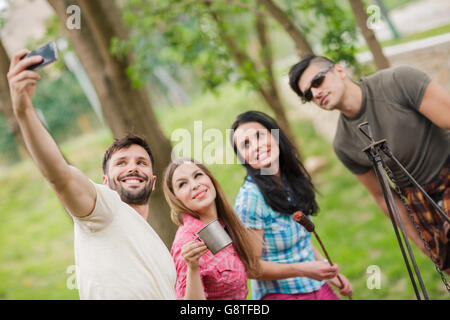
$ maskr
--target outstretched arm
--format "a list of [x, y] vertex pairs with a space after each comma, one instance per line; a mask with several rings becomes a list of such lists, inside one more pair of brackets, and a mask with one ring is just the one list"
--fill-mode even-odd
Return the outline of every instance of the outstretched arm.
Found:
[[26, 146], [38, 168], [54, 189], [58, 197], [72, 214], [79, 217], [87, 216], [91, 213], [95, 205], [96, 197], [96, 192], [94, 187], [83, 173], [76, 168], [67, 164], [56, 143], [41, 122], [32, 104], [32, 97], [34, 93], [37, 81], [41, 80], [39, 74], [30, 70], [26, 70], [27, 67], [41, 61], [43, 57], [37, 56], [21, 59], [30, 51], [23, 49], [15, 54], [12, 58], [9, 72], [7, 76], [9, 83], [14, 113], [22, 133]]

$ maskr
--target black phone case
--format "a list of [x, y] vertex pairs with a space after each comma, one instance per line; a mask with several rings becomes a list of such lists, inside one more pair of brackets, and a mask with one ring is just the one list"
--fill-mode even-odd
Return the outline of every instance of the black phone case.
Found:
[[44, 59], [41, 63], [35, 64], [28, 67], [27, 69], [36, 71], [49, 64], [57, 60], [58, 58], [58, 54], [55, 42], [50, 42], [44, 46], [32, 51], [24, 57], [28, 57], [38, 55], [42, 56]]

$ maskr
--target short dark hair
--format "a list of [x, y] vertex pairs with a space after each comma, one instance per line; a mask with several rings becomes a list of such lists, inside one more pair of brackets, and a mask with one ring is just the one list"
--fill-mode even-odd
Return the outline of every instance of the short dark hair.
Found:
[[132, 145], [138, 145], [144, 148], [148, 154], [150, 158], [152, 166], [153, 171], [155, 170], [154, 163], [154, 159], [150, 148], [146, 141], [142, 138], [133, 134], [129, 134], [119, 139], [115, 139], [115, 140], [106, 151], [103, 158], [102, 166], [104, 174], [106, 174], [108, 161], [116, 151], [130, 147]]
[[291, 88], [299, 97], [303, 97], [303, 93], [300, 89], [298, 83], [304, 71], [308, 68], [311, 63], [324, 63], [328, 65], [330, 63], [334, 64], [334, 62], [327, 58], [322, 56], [317, 56], [313, 54], [306, 55], [306, 57], [296, 64], [292, 66], [289, 72], [289, 84]]

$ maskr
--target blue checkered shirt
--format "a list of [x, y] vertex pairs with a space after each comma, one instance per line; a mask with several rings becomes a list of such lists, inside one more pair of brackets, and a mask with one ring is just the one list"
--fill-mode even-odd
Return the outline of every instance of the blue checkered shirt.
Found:
[[[240, 189], [235, 202], [235, 210], [246, 227], [252, 229], [264, 229], [263, 260], [279, 263], [295, 263], [315, 260], [311, 240], [311, 233], [307, 232], [305, 228], [292, 219], [293, 213], [288, 215], [277, 212], [267, 205], [262, 194], [251, 177], [247, 176], [244, 183]], [[325, 281], [318, 281], [304, 277], [297, 277], [278, 280], [265, 281], [251, 280], [252, 298], [259, 301], [267, 293], [282, 293], [286, 294], [307, 293], [315, 291], [320, 289]]]

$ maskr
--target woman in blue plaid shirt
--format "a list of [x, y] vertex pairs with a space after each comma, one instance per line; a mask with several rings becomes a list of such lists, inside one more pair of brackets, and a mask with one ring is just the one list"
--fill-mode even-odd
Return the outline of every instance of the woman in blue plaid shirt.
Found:
[[314, 300], [340, 299], [325, 279], [340, 289], [340, 294], [350, 296], [354, 293], [351, 284], [344, 276], [340, 274], [343, 284], [342, 288], [337, 278], [339, 268], [335, 263], [332, 267], [313, 246], [311, 240], [311, 234], [303, 227], [292, 219], [293, 213], [299, 210], [308, 215], [317, 214], [318, 208], [315, 198], [315, 191], [309, 175], [300, 161], [295, 148], [273, 119], [261, 112], [251, 111], [239, 115], [232, 127], [231, 140], [234, 150], [246, 169], [247, 175], [236, 199], [235, 210], [246, 227], [253, 230], [255, 235], [255, 246], [261, 257], [262, 274], [259, 278], [251, 281], [253, 299]]

